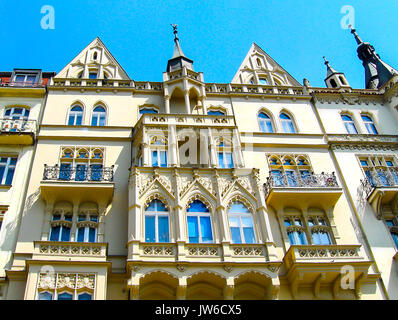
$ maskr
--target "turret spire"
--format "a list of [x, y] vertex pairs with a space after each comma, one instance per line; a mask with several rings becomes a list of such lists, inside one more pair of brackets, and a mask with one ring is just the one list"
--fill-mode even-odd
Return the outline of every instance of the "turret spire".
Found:
[[378, 89], [385, 85], [393, 76], [394, 74], [398, 74], [398, 71], [393, 68], [382, 60], [378, 54], [377, 55], [375, 48], [369, 43], [361, 41], [363, 40], [357, 34], [355, 29], [351, 28], [351, 33], [353, 34], [358, 45], [357, 51], [359, 59], [361, 60], [365, 69], [365, 87], [368, 89]]
[[328, 88], [332, 88], [349, 87], [349, 84], [344, 74], [335, 70], [335, 69], [331, 67], [329, 61], [323, 55], [323, 58], [325, 62], [324, 63], [327, 67], [327, 74], [325, 80], [324, 80]]
[[167, 72], [169, 72], [181, 69], [185, 67], [188, 69], [193, 70], [193, 61], [187, 58], [184, 54], [180, 46], [179, 42], [177, 26], [176, 24], [170, 24], [173, 28], [175, 46], [174, 44], [174, 50], [172, 58], [168, 61], [167, 70]]

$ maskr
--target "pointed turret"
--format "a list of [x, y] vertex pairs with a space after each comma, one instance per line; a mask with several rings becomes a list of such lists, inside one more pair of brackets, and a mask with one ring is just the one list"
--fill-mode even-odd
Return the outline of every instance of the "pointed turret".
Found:
[[179, 43], [179, 42], [177, 26], [178, 25], [172, 24], [173, 30], [173, 32], [175, 36], [174, 41], [175, 43], [174, 50], [172, 58], [168, 61], [167, 68], [167, 72], [170, 72], [181, 69], [185, 67], [188, 69], [193, 70], [193, 60], [188, 59], [184, 54]]
[[332, 88], [349, 87], [349, 84], [346, 78], [344, 73], [339, 72], [332, 68], [328, 60], [324, 57], [323, 58], [327, 67], [327, 72], [325, 80], [324, 80], [328, 88]]
[[357, 50], [358, 56], [363, 63], [365, 70], [365, 87], [368, 89], [379, 89], [391, 79], [394, 74], [398, 74], [398, 71], [383, 61], [382, 61], [380, 57], [376, 52], [374, 47], [370, 43], [364, 42], [362, 40], [358, 35], [355, 29], [351, 29], [351, 33], [353, 34], [358, 46]]

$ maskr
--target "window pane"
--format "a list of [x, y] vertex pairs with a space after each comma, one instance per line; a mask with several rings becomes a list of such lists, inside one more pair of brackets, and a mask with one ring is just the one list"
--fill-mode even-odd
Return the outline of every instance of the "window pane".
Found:
[[100, 181], [102, 176], [102, 165], [91, 165], [91, 172], [90, 179], [93, 181]]
[[59, 179], [64, 180], [70, 180], [71, 174], [71, 164], [69, 163], [61, 163], [60, 168], [60, 170]]
[[194, 200], [187, 209], [187, 212], [209, 212], [209, 211], [205, 205], [200, 201], [198, 200]]
[[95, 242], [96, 242], [96, 229], [94, 228], [90, 228], [89, 231], [89, 239], [88, 241], [92, 243]]
[[271, 120], [267, 120], [266, 122], [267, 130], [266, 132], [271, 133], [273, 133], [274, 132]]
[[219, 111], [208, 111], [207, 114], [210, 115], [220, 116], [225, 115], [223, 112]]
[[160, 163], [161, 165], [159, 166], [163, 167], [167, 167], [167, 152], [165, 151], [160, 151]]
[[221, 168], [225, 168], [224, 161], [224, 154], [221, 152], [219, 152], [218, 155], [218, 159], [219, 167]]
[[76, 117], [76, 121], [75, 125], [81, 125], [82, 123], [82, 115], [80, 114], [79, 113]]
[[83, 227], [78, 229], [77, 242], [84, 242], [84, 234], [85, 228]]
[[245, 241], [245, 243], [255, 243], [254, 229], [252, 227], [248, 228], [249, 227], [244, 227], [243, 230]]
[[71, 229], [68, 227], [63, 226], [62, 229], [61, 241], [70, 241], [70, 233]]
[[230, 208], [229, 212], [240, 213], [250, 213], [250, 212], [246, 206], [243, 203], [239, 202], [235, 202], [231, 204], [231, 208]]
[[187, 218], [188, 222], [188, 226], [189, 242], [192, 243], [199, 243], [199, 235], [198, 220], [197, 216], [191, 216]]
[[158, 161], [158, 156], [157, 151], [152, 151], [152, 166], [159, 166]]
[[60, 227], [58, 226], [54, 227], [52, 227], [50, 233], [50, 241], [59, 241], [59, 239]]
[[240, 229], [239, 228], [231, 227], [230, 230], [231, 230], [232, 242], [235, 243], [242, 243], [240, 232]]
[[145, 219], [145, 242], [156, 242], [155, 233], [155, 216], [146, 216]]
[[169, 242], [169, 230], [168, 221], [168, 217], [163, 216], [159, 216], [158, 219], [158, 224], [159, 238], [159, 242]]
[[93, 126], [97, 126], [98, 121], [98, 117], [97, 114], [93, 114], [92, 119], [91, 125]]
[[63, 293], [58, 295], [58, 300], [73, 300], [73, 295], [68, 293]]
[[78, 300], [92, 300], [92, 295], [87, 293], [83, 293], [83, 294], [78, 295]]
[[7, 185], [11, 185], [12, 183], [13, 178], [14, 174], [15, 168], [13, 168], [9, 167], [8, 170], [6, 179], [5, 184]]
[[39, 293], [39, 300], [52, 300], [52, 294], [48, 292], [43, 292]]
[[272, 170], [271, 173], [273, 179], [274, 185], [274, 186], [278, 187], [283, 185], [283, 181], [282, 172], [278, 170]]
[[226, 159], [226, 162], [227, 168], [233, 168], [234, 166], [232, 153], [226, 153], [225, 155]]
[[105, 121], [106, 119], [105, 114], [102, 114], [100, 115], [99, 126], [105, 126]]
[[213, 240], [212, 236], [211, 223], [211, 218], [209, 217], [200, 217], [200, 224], [201, 230], [202, 242], [212, 242]]
[[75, 180], [78, 181], [85, 181], [86, 179], [86, 173], [87, 169], [86, 168], [86, 164], [77, 164], [76, 167], [76, 175]]

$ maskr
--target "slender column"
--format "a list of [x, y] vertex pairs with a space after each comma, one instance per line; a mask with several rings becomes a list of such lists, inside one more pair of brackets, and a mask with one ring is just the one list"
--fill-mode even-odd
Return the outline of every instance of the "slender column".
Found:
[[73, 202], [73, 208], [72, 225], [70, 237], [70, 241], [72, 242], [76, 241], [76, 225], [78, 214], [79, 204], [75, 202], [74, 204]]
[[176, 293], [176, 300], [186, 300], [187, 284], [187, 280], [185, 276], [178, 278], [178, 285]]
[[105, 242], [104, 236], [105, 226], [105, 220], [106, 206], [104, 203], [100, 203], [102, 204], [99, 204], [99, 209], [98, 207], [99, 213], [98, 232], [98, 242]]
[[165, 98], [165, 112], [168, 114], [170, 114], [170, 97], [168, 96], [163, 97]]
[[211, 128], [208, 128], [209, 139], [210, 149], [210, 166], [213, 167], [217, 167], [217, 163], [216, 148], [212, 134]]
[[187, 114], [191, 114], [191, 109], [189, 95], [189, 91], [187, 90], [184, 91], [185, 104], [186, 108], [186, 112]]
[[177, 141], [176, 126], [174, 125], [170, 125], [169, 128], [169, 143], [168, 141], [169, 146], [170, 164], [172, 166], [177, 166]]

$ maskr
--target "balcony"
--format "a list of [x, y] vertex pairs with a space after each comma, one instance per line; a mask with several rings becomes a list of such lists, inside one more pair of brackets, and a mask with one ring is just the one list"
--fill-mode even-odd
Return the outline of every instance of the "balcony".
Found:
[[33, 260], [50, 260], [73, 261], [106, 261], [107, 255], [107, 243], [96, 243], [74, 242], [43, 241], [34, 241], [34, 247]]
[[380, 209], [385, 205], [391, 203], [398, 194], [398, 172], [392, 171], [393, 172], [383, 170], [376, 172], [368, 172], [369, 176], [362, 180], [359, 188], [360, 194], [364, 194], [365, 197], [371, 205], [374, 210], [376, 214], [378, 219], [380, 219], [382, 214]]
[[19, 81], [1, 80], [0, 78], [0, 87], [11, 87], [30, 88], [43, 88], [46, 86], [42, 83], [35, 82], [29, 81]]
[[35, 120], [14, 119], [10, 119], [2, 118], [0, 121], [0, 144], [26, 145], [32, 145], [35, 139], [35, 135], [37, 131], [37, 125]]
[[299, 177], [290, 175], [282, 174], [274, 177], [270, 171], [270, 175], [264, 185], [266, 201], [268, 206], [271, 206], [276, 209], [284, 207], [294, 206], [298, 204], [308, 204], [309, 207], [312, 206], [326, 209], [334, 206], [342, 194], [342, 189], [338, 184], [336, 177], [334, 173], [330, 174], [320, 173], [322, 174], [310, 174], [303, 177]]
[[99, 202], [103, 201], [105, 205], [109, 204], [113, 198], [114, 188], [114, 184], [113, 180], [114, 174], [114, 166], [101, 168], [95, 167], [71, 168], [69, 167], [65, 169], [57, 165], [53, 166], [45, 165], [44, 170], [43, 179], [40, 187], [42, 196], [45, 201], [74, 200]]
[[[312, 287], [314, 296], [318, 298], [320, 291], [320, 286], [328, 285], [332, 287], [334, 297], [339, 297], [341, 289], [341, 277], [347, 273], [341, 269], [348, 266], [355, 272], [355, 294], [357, 297], [360, 293], [360, 287], [363, 281], [368, 278], [368, 269], [372, 265], [372, 261], [366, 260], [361, 250], [361, 245], [291, 245], [283, 260], [283, 264], [286, 270], [286, 274], [282, 278], [288, 281], [291, 287], [291, 293], [297, 299], [298, 290], [299, 286]], [[374, 280], [378, 275], [369, 277]]]
[[128, 246], [130, 251], [129, 256], [130, 261], [173, 262], [210, 262], [219, 263], [223, 262], [236, 263], [269, 263], [266, 244], [227, 244], [205, 243], [187, 243], [183, 244], [167, 243], [137, 243]]

